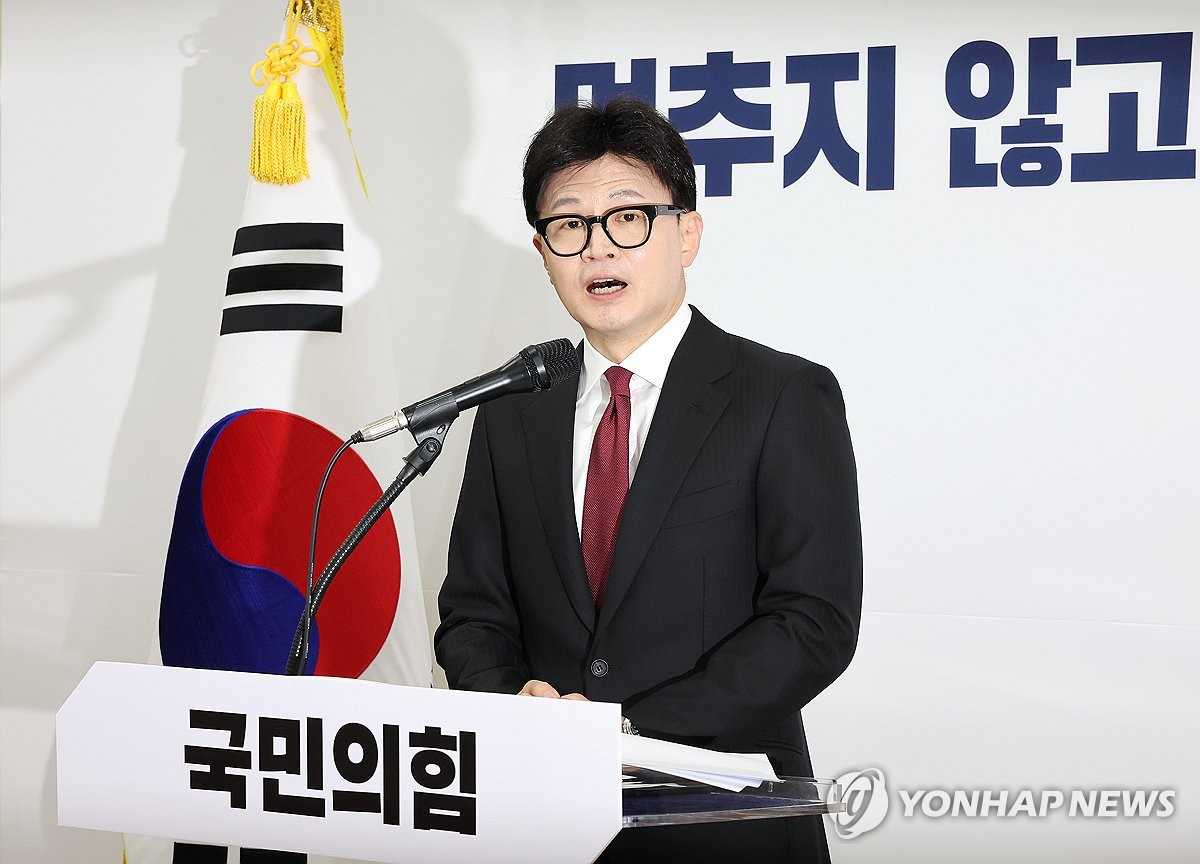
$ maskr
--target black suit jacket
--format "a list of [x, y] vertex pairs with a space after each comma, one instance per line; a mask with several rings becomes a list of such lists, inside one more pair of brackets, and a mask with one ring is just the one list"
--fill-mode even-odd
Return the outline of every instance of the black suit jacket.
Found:
[[437, 656], [454, 688], [516, 693], [530, 678], [548, 681], [562, 693], [581, 692], [590, 699], [622, 703], [622, 713], [647, 734], [728, 751], [766, 752], [783, 774], [812, 775], [799, 709], [844, 671], [856, 646], [861, 594], [861, 547], [855, 467], [840, 388], [828, 369], [723, 332], [693, 309], [692, 321], [671, 362], [622, 517], [604, 604], [597, 614], [587, 585], [573, 503], [571, 457], [577, 379], [567, 380], [546, 393], [506, 398], [481, 407], [476, 417], [450, 544], [448, 571], [440, 596], [441, 624], [434, 637]]

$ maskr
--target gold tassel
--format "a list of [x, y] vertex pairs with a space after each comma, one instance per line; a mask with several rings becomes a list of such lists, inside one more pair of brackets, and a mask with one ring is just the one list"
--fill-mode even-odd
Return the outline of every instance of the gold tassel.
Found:
[[272, 81], [267, 86], [267, 90], [255, 99], [254, 110], [253, 137], [249, 169], [256, 180], [283, 185], [294, 184], [310, 176], [306, 156], [306, 121], [304, 108], [295, 83]]
[[[304, 107], [295, 83], [291, 79], [303, 64], [312, 67], [321, 65], [320, 51], [312, 46], [303, 46], [295, 35], [301, 6], [299, 0], [289, 3], [286, 35], [285, 40], [269, 47], [266, 60], [258, 62], [251, 70], [251, 81], [267, 90], [255, 99], [253, 117], [253, 135], [248, 171], [259, 181], [285, 185], [297, 183], [309, 176], [306, 154], [306, 121]], [[314, 61], [303, 56], [310, 53], [317, 57]]]
[[282, 183], [293, 183], [309, 176], [306, 155], [306, 122], [304, 107], [295, 84], [288, 81], [282, 85], [282, 96], [276, 104], [273, 126], [273, 135], [282, 158], [281, 172], [283, 176]]

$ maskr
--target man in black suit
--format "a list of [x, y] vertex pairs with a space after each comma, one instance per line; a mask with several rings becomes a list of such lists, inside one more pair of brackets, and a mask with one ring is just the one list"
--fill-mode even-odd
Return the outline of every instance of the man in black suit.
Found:
[[[766, 752], [781, 775], [813, 774], [799, 710], [845, 670], [857, 643], [862, 569], [855, 467], [839, 385], [824, 367], [725, 333], [685, 303], [685, 271], [699, 251], [704, 222], [696, 211], [695, 169], [684, 141], [652, 106], [621, 96], [602, 108], [570, 107], [558, 110], [532, 141], [524, 165], [524, 200], [536, 247], [562, 303], [584, 330], [581, 376], [544, 394], [510, 397], [478, 409], [451, 539], [435, 649], [452, 687], [556, 698], [582, 698], [620, 703], [627, 730], [725, 751]], [[622, 831], [605, 854], [608, 861], [824, 861], [829, 854], [820, 818], [804, 817]]]

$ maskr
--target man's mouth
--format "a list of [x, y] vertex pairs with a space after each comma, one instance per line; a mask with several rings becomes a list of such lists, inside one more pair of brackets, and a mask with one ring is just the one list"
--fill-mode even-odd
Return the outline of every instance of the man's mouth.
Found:
[[594, 280], [587, 285], [586, 289], [589, 294], [596, 295], [609, 295], [620, 291], [628, 284], [619, 280], [606, 278]]

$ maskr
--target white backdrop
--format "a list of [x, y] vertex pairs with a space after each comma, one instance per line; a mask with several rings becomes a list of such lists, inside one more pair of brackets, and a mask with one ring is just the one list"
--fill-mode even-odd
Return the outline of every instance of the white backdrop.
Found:
[[[829, 365], [842, 380], [859, 464], [866, 563], [863, 634], [851, 669], [805, 711], [818, 775], [880, 767], [891, 790], [1176, 789], [1171, 818], [904, 818], [898, 798], [882, 826], [850, 842], [830, 835], [838, 861], [1193, 859], [1198, 851], [1200, 680], [1200, 400], [1196, 396], [1200, 197], [1196, 179], [1071, 183], [1068, 153], [1105, 150], [1109, 92], [1139, 92], [1139, 146], [1154, 150], [1158, 64], [1073, 68], [1073, 86], [1058, 92], [1065, 174], [1048, 188], [948, 188], [949, 128], [977, 124], [980, 161], [1000, 161], [999, 127], [1024, 118], [1027, 40], [1057, 35], [1059, 58], [1074, 59], [1078, 38], [1198, 30], [1194, 0], [1007, 2], [607, 3], [489, 2], [345, 2], [351, 122], [372, 199], [394, 311], [400, 395], [411, 401], [495, 366], [525, 344], [579, 333], [559, 307], [530, 244], [519, 198], [519, 164], [528, 139], [552, 106], [555, 64], [615, 62], [617, 80], [629, 80], [631, 59], [655, 58], [660, 108], [688, 106], [699, 94], [670, 90], [670, 67], [702, 64], [710, 51], [771, 64], [771, 87], [739, 95], [774, 107], [770, 132], [738, 130], [719, 119], [694, 135], [774, 135], [774, 163], [734, 166], [732, 196], [703, 199], [705, 245], [689, 276], [689, 299], [724, 328]], [[246, 73], [278, 31], [280, 1], [5, 0], [2, 49], [2, 384], [0, 535], [0, 858], [22, 862], [119, 861], [120, 837], [56, 828], [52, 714], [94, 659], [145, 660], [156, 622], [159, 582], [179, 479], [192, 445], [218, 322], [232, 232], [243, 198], [252, 90]], [[785, 189], [781, 161], [804, 127], [804, 87], [785, 83], [785, 57], [896, 46], [896, 189], [867, 192], [840, 179], [823, 159]], [[945, 63], [956, 48], [975, 39], [999, 42], [1016, 60], [1016, 99], [998, 119], [974, 123], [955, 116], [944, 98]], [[431, 612], [471, 417], [456, 425], [441, 463], [410, 490]], [[839, 84], [838, 114], [848, 142], [863, 149], [863, 82]], [[1193, 47], [1186, 146], [1197, 148], [1200, 81]]]

